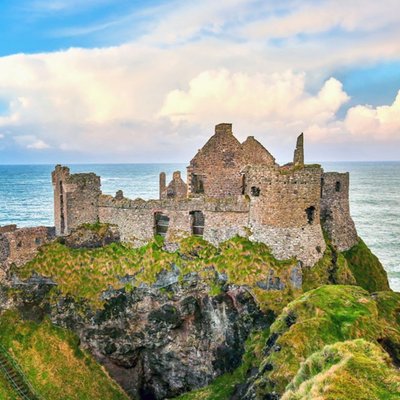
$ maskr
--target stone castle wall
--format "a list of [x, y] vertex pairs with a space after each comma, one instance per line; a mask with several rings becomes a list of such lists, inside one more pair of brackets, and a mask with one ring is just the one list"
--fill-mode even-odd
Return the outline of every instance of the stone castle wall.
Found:
[[349, 199], [349, 173], [328, 172], [323, 174], [321, 182], [321, 222], [324, 229], [327, 233], [333, 244], [341, 251], [349, 249], [359, 241], [355, 226], [350, 214]]
[[141, 245], [154, 238], [156, 227], [155, 215], [159, 212], [169, 218], [169, 224], [166, 236], [166, 241], [174, 241], [176, 238], [193, 235], [193, 225], [192, 212], [201, 211], [204, 217], [204, 230], [203, 237], [214, 245], [238, 234], [244, 235], [248, 220], [249, 202], [242, 198], [211, 199], [197, 198], [190, 198], [172, 201], [168, 200], [152, 200], [146, 201], [139, 199], [135, 200], [125, 199], [119, 200], [114, 197], [102, 195], [99, 202], [99, 218], [101, 222], [115, 224], [119, 226], [122, 240]]
[[276, 166], [271, 167], [265, 166], [252, 166], [246, 169], [246, 177], [245, 192], [251, 200], [249, 219], [249, 227], [253, 233], [251, 239], [268, 244], [276, 258], [285, 258], [296, 257], [306, 265], [312, 265], [320, 259], [326, 247], [320, 223], [320, 187], [322, 172], [322, 168], [317, 165], [300, 168], [294, 167], [282, 169]]
[[301, 227], [313, 224], [319, 224], [320, 214], [320, 189], [322, 172], [322, 168], [318, 165], [299, 168], [284, 169], [276, 167], [252, 166], [246, 169], [245, 193], [251, 198], [250, 224], [264, 225], [272, 227]]
[[44, 227], [22, 228], [17, 229], [15, 225], [0, 228], [0, 281], [11, 265], [21, 266], [32, 259], [36, 254], [40, 246], [49, 242], [55, 238], [55, 228]]
[[249, 136], [242, 144], [242, 148], [245, 164], [260, 165], [268, 165], [272, 166], [275, 165], [275, 159], [253, 136]]
[[233, 136], [231, 124], [220, 124], [216, 126], [215, 133], [191, 161], [187, 170], [189, 195], [204, 195], [208, 197], [223, 197], [240, 195], [242, 192], [242, 178], [241, 171], [244, 163], [242, 150], [240, 142]]
[[52, 180], [54, 192], [54, 215], [56, 231], [56, 235], [65, 235], [85, 223], [94, 223], [98, 221], [98, 200], [101, 193], [100, 186], [100, 178], [93, 173], [81, 174], [70, 174], [69, 168], [58, 165], [52, 174]]
[[250, 135], [242, 145], [232, 133], [232, 124], [223, 123], [216, 126], [215, 133], [191, 161], [187, 169], [189, 195], [204, 195], [208, 197], [216, 197], [237, 196], [243, 194], [243, 170], [246, 165], [275, 165], [275, 159], [255, 138]]
[[163, 171], [160, 175], [160, 199], [170, 199], [174, 198], [174, 199], [178, 198], [182, 199], [187, 197], [188, 192], [186, 183], [182, 180], [180, 171], [175, 171], [172, 178], [171, 182], [166, 187], [165, 182], [165, 174]]

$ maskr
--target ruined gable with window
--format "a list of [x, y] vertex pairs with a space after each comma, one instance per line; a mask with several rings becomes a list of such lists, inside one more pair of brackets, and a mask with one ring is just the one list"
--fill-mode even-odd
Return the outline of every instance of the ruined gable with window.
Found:
[[222, 123], [216, 126], [214, 134], [190, 162], [187, 168], [187, 184], [183, 181], [179, 171], [174, 172], [171, 182], [167, 186], [165, 172], [160, 174], [160, 195], [158, 200], [126, 199], [120, 190], [114, 197], [100, 192], [100, 178], [93, 174], [81, 174], [71, 175], [68, 168], [57, 166], [53, 174], [56, 231], [58, 235], [66, 235], [83, 223], [103, 222], [117, 225], [123, 240], [139, 245], [146, 243], [155, 235], [162, 235], [168, 243], [189, 235], [201, 236], [215, 245], [236, 235], [246, 235], [252, 240], [266, 243], [278, 259], [283, 259], [295, 256], [306, 265], [312, 265], [322, 257], [325, 247], [322, 229], [322, 224], [334, 244], [341, 250], [348, 249], [357, 242], [357, 235], [349, 211], [348, 186], [348, 175], [324, 172], [320, 165], [308, 165], [304, 163], [304, 138], [302, 134], [298, 137], [292, 163], [279, 167], [272, 155], [251, 135], [241, 144], [233, 134], [231, 124]]

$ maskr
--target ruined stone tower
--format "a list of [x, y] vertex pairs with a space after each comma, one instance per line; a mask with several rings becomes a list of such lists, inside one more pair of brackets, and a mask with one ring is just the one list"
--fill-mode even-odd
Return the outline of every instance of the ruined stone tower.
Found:
[[84, 223], [93, 223], [97, 222], [99, 218], [98, 211], [98, 200], [101, 193], [100, 186], [100, 178], [93, 173], [81, 174], [70, 174], [69, 168], [57, 165], [52, 174], [52, 180], [54, 195], [54, 217], [56, 232], [57, 235], [66, 235], [79, 226]]
[[294, 157], [293, 162], [295, 166], [303, 166], [304, 164], [304, 135], [302, 132], [298, 137], [297, 139], [296, 146], [294, 153]]

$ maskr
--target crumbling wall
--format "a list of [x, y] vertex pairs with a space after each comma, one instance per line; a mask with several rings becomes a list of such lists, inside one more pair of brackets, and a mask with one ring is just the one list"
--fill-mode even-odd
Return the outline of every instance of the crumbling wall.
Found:
[[182, 180], [180, 171], [176, 171], [173, 173], [173, 177], [170, 183], [165, 188], [165, 173], [162, 172], [160, 175], [160, 199], [181, 199], [187, 197], [187, 187], [186, 183]]
[[93, 173], [77, 174], [70, 174], [69, 168], [57, 165], [52, 174], [52, 179], [54, 194], [54, 212], [56, 235], [68, 235], [72, 230], [85, 223], [96, 223], [98, 220], [98, 199], [101, 193], [100, 186], [100, 177]]
[[100, 178], [94, 174], [70, 174], [69, 169], [58, 165], [53, 173], [56, 235], [65, 235], [83, 223], [94, 223], [98, 221], [118, 225], [122, 240], [141, 245], [151, 240], [156, 233], [165, 236], [167, 241], [193, 234], [202, 234], [204, 238], [212, 243], [217, 244], [236, 235], [250, 235], [251, 239], [266, 243], [278, 259], [296, 257], [307, 265], [312, 265], [321, 258], [326, 247], [321, 228], [321, 220], [333, 243], [341, 250], [351, 247], [358, 239], [349, 211], [348, 194], [348, 174], [324, 173], [320, 165], [304, 165], [304, 139], [302, 134], [298, 137], [293, 162], [282, 167], [277, 166], [272, 155], [251, 135], [242, 145], [233, 135], [231, 124], [222, 123], [215, 127], [215, 133], [191, 161], [188, 170], [188, 186], [184, 183], [178, 171], [173, 174], [173, 178], [167, 187], [165, 173], [160, 174], [160, 199], [147, 201], [139, 199], [131, 200], [124, 197], [122, 191], [118, 191], [115, 197], [102, 195], [100, 189]]
[[193, 220], [192, 216], [194, 211], [202, 211], [205, 220], [203, 237], [215, 245], [238, 234], [244, 235], [248, 220], [249, 203], [244, 198], [208, 199], [203, 198], [183, 199], [173, 201], [166, 199], [161, 201], [157, 200], [146, 201], [139, 199], [134, 200], [120, 199], [111, 196], [101, 195], [99, 202], [99, 218], [101, 222], [117, 224], [121, 235], [121, 240], [130, 242], [138, 246], [147, 242], [153, 238], [155, 233], [155, 213], [161, 213], [169, 218], [169, 224], [166, 237], [166, 241], [173, 241], [180, 237], [193, 235]]
[[333, 244], [340, 252], [348, 249], [355, 245], [358, 241], [358, 237], [355, 225], [350, 215], [349, 196], [349, 173], [326, 172], [322, 175], [321, 184], [321, 222], [324, 229], [327, 233]]
[[244, 184], [242, 170], [247, 165], [275, 165], [275, 159], [253, 136], [249, 136], [242, 145], [235, 137], [232, 132], [232, 124], [221, 123], [215, 126], [215, 133], [191, 161], [187, 169], [188, 179], [188, 191], [189, 195], [194, 196], [203, 195], [207, 197], [216, 197], [220, 198], [228, 196], [235, 196], [243, 194], [243, 186]]
[[246, 164], [253, 165], [268, 165], [272, 166], [275, 165], [275, 158], [266, 150], [262, 144], [255, 139], [254, 136], [249, 136], [242, 144], [243, 155], [244, 161], [244, 167]]
[[234, 136], [232, 132], [232, 124], [220, 124], [215, 127], [215, 133], [191, 161], [187, 169], [189, 194], [193, 196], [199, 195], [203, 195], [207, 197], [222, 197], [238, 195], [242, 194], [242, 181], [241, 170], [243, 166], [243, 154], [240, 142]]
[[0, 228], [0, 268], [1, 266], [0, 280], [12, 264], [20, 266], [31, 260], [37, 253], [39, 247], [49, 242], [55, 238], [55, 228], [43, 227], [23, 228], [17, 229], [14, 224], [13, 228], [7, 227]]
[[326, 246], [321, 229], [320, 224], [310, 225], [306, 225], [302, 227], [286, 227], [286, 228], [266, 226], [256, 224], [251, 227], [252, 234], [249, 239], [264, 243], [270, 248], [274, 256], [278, 259], [288, 259], [294, 257], [307, 266], [313, 266], [317, 261], [321, 259], [326, 248]]
[[294, 152], [294, 156], [293, 163], [296, 166], [303, 166], [304, 164], [304, 136], [302, 132], [297, 138], [296, 147]]

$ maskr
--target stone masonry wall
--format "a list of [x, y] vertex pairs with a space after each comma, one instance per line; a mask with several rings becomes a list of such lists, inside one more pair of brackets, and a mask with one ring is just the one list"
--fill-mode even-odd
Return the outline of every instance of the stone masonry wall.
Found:
[[245, 193], [251, 198], [250, 223], [254, 225], [256, 224], [282, 228], [291, 227], [302, 227], [311, 224], [319, 224], [320, 212], [320, 187], [322, 172], [322, 167], [318, 166], [306, 166], [301, 168], [283, 169], [276, 167], [252, 166], [246, 169], [246, 182]]
[[298, 137], [297, 139], [296, 146], [294, 153], [293, 164], [296, 166], [303, 166], [304, 164], [304, 136], [302, 132]]
[[271, 166], [275, 164], [275, 159], [253, 136], [249, 136], [242, 144], [242, 148], [244, 157], [244, 167], [246, 164], [255, 165], [271, 165]]
[[31, 260], [36, 254], [40, 246], [49, 242], [55, 238], [55, 232], [54, 228], [44, 227], [35, 227], [31, 228], [26, 228], [2, 230], [0, 229], [0, 281], [4, 275], [12, 264], [20, 266]]
[[195, 234], [201, 235], [213, 244], [217, 244], [236, 235], [246, 235], [269, 246], [276, 257], [281, 258], [296, 257], [306, 265], [312, 265], [321, 258], [326, 247], [322, 231], [321, 220], [333, 243], [340, 250], [348, 249], [357, 242], [357, 234], [349, 212], [348, 191], [348, 174], [329, 173], [325, 174], [319, 165], [304, 165], [303, 134], [298, 137], [294, 162], [280, 167], [270, 153], [251, 136], [242, 144], [232, 135], [232, 125], [223, 123], [216, 126], [215, 133], [191, 161], [188, 170], [188, 186], [183, 182], [178, 171], [174, 173], [172, 181], [167, 187], [165, 173], [160, 173], [160, 200], [126, 199], [120, 190], [115, 197], [100, 194], [100, 177], [93, 174], [70, 174], [69, 168], [57, 166], [52, 175], [55, 195], [55, 222], [57, 235], [64, 235], [84, 223], [104, 222], [118, 225], [122, 241], [128, 241], [138, 246], [150, 241], [155, 233], [162, 234], [169, 243], [180, 237]]
[[[233, 136], [231, 124], [220, 124], [216, 126], [215, 133], [191, 161], [187, 169], [189, 195], [203, 194], [208, 197], [220, 197], [240, 195], [242, 191], [242, 181], [241, 170], [243, 166], [243, 155], [240, 142]], [[194, 175], [197, 177], [195, 181]]]
[[186, 183], [182, 180], [180, 171], [176, 171], [173, 173], [173, 177], [170, 183], [165, 187], [164, 185], [165, 173], [160, 173], [160, 199], [185, 198], [187, 197], [187, 187]]
[[101, 193], [100, 186], [100, 177], [93, 173], [81, 174], [70, 174], [69, 168], [57, 165], [52, 175], [52, 179], [54, 191], [54, 207], [56, 235], [65, 235], [84, 223], [96, 223], [98, 220], [98, 199]]
[[243, 192], [243, 175], [242, 171], [246, 165], [275, 165], [275, 159], [253, 136], [249, 136], [242, 144], [236, 139], [232, 132], [232, 124], [225, 124], [220, 124], [215, 127], [215, 133], [191, 161], [187, 169], [188, 181], [188, 191], [190, 196], [203, 194], [209, 197], [220, 197], [241, 195]]
[[321, 216], [322, 226], [329, 236], [333, 245], [335, 245], [340, 252], [348, 249], [355, 245], [358, 241], [358, 237], [355, 226], [350, 214], [349, 199], [349, 173], [328, 172], [323, 174], [321, 182]]
[[139, 246], [152, 239], [155, 233], [155, 213], [160, 212], [169, 217], [169, 226], [166, 239], [172, 241], [179, 237], [192, 235], [192, 222], [191, 211], [202, 211], [205, 220], [204, 233], [203, 237], [212, 243], [217, 244], [237, 234], [244, 235], [248, 221], [249, 203], [243, 198], [209, 199], [199, 198], [175, 200], [176, 201], [166, 200], [161, 201], [157, 200], [146, 201], [139, 199], [135, 200], [123, 199], [102, 195], [99, 201], [99, 218], [100, 222], [118, 224], [122, 240], [131, 242]]
[[250, 204], [249, 227], [252, 233], [251, 239], [265, 243], [270, 247], [274, 255], [278, 258], [289, 258], [295, 256], [306, 265], [312, 265], [321, 258], [326, 247], [320, 223], [320, 186], [322, 171], [321, 166], [294, 167], [290, 169], [282, 169], [276, 166], [271, 167], [265, 166], [252, 166], [246, 169], [246, 184], [245, 191], [251, 200]]
[[250, 240], [262, 242], [268, 245], [275, 257], [279, 259], [288, 259], [292, 257], [296, 257], [300, 261], [307, 266], [312, 266], [322, 257], [326, 247], [325, 241], [319, 224], [314, 224], [301, 227], [295, 227], [285, 228], [254, 225], [251, 228], [252, 235], [250, 236]]

